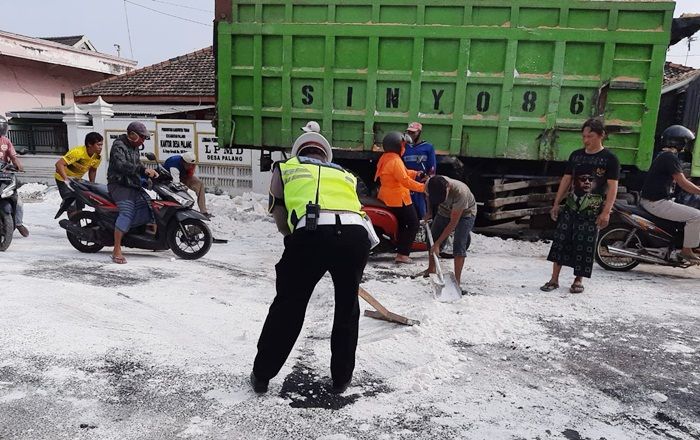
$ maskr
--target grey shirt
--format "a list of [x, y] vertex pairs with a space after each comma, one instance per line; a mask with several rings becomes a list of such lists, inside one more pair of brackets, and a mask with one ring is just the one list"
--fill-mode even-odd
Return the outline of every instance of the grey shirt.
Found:
[[453, 210], [462, 210], [462, 217], [472, 217], [477, 215], [477, 207], [475, 198], [468, 186], [464, 183], [460, 181], [443, 176], [447, 181], [449, 190], [445, 201], [439, 205], [438, 212], [439, 215], [449, 218]]

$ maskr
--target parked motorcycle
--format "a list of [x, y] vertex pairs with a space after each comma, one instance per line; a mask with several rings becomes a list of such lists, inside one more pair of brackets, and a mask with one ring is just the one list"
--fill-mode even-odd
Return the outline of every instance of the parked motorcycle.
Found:
[[[396, 217], [384, 203], [376, 198], [360, 196], [360, 202], [363, 204], [362, 209], [369, 217], [380, 240], [380, 244], [375, 247], [371, 252], [375, 253], [395, 252], [398, 241], [398, 221]], [[427, 242], [424, 235], [424, 232], [421, 227], [411, 247], [411, 252], [419, 252], [428, 250]]]
[[4, 251], [8, 249], [11, 244], [15, 227], [14, 219], [18, 200], [16, 175], [17, 169], [15, 166], [9, 163], [2, 163], [0, 166], [0, 251]]
[[[181, 183], [174, 183], [169, 172], [157, 162], [158, 177], [151, 180], [152, 189], [158, 195], [158, 199], [149, 201], [157, 224], [157, 233], [153, 235], [146, 232], [146, 225], [134, 227], [122, 238], [122, 246], [152, 250], [171, 250], [182, 259], [198, 259], [205, 255], [210, 249], [213, 239], [211, 231], [205, 223], [209, 218], [192, 209], [194, 201], [187, 191], [187, 187]], [[72, 246], [81, 252], [92, 253], [100, 251], [104, 246], [114, 246], [113, 237], [118, 208], [110, 196], [106, 185], [92, 183], [82, 180], [69, 180], [69, 184], [78, 199], [88, 206], [93, 207], [94, 211], [82, 211], [68, 219], [59, 220], [59, 225], [67, 231], [67, 237]], [[73, 202], [73, 198], [65, 199], [55, 217], [59, 218]], [[148, 159], [154, 161], [156, 157], [151, 153], [147, 153]]]
[[647, 263], [675, 267], [685, 268], [694, 265], [682, 259], [678, 254], [683, 245], [684, 223], [671, 221], [654, 216], [640, 206], [616, 202], [611, 217], [611, 224], [600, 232], [599, 239], [596, 249], [595, 258], [598, 264], [606, 270], [617, 271], [629, 271], [641, 263]]

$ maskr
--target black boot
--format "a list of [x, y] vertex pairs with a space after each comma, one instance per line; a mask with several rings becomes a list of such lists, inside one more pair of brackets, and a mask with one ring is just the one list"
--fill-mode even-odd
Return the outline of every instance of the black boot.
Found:
[[346, 391], [349, 386], [351, 382], [351, 379], [341, 383], [339, 382], [333, 381], [331, 392], [334, 394], [341, 394]]
[[254, 372], [251, 372], [250, 377], [250, 382], [254, 391], [259, 394], [266, 393], [268, 390], [268, 385], [269, 381], [264, 381], [259, 379], [255, 376]]

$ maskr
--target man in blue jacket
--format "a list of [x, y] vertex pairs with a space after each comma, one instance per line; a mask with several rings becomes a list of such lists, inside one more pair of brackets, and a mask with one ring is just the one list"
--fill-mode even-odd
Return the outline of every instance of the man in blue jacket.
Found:
[[[424, 173], [429, 176], [435, 175], [436, 171], [436, 156], [434, 148], [432, 144], [424, 140], [420, 139], [422, 131], [422, 124], [418, 122], [411, 122], [407, 127], [406, 132], [412, 140], [412, 143], [407, 145], [403, 158], [405, 164], [408, 169], [419, 171]], [[423, 219], [427, 212], [425, 195], [422, 193], [411, 192], [411, 198], [417, 212], [419, 219]]]
[[196, 193], [198, 206], [201, 213], [210, 218], [213, 217], [207, 210], [206, 203], [205, 186], [203, 182], [194, 175], [196, 164], [196, 159], [194, 153], [190, 152], [186, 152], [181, 155], [175, 155], [168, 158], [164, 163], [164, 168], [170, 172], [174, 182], [181, 182], [190, 189]]

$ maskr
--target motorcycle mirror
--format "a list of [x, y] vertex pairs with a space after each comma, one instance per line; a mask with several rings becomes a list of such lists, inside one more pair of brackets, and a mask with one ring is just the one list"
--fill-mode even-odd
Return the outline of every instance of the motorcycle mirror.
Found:
[[148, 153], [145, 153], [146, 158], [151, 161], [155, 161], [156, 159], [156, 158], [155, 154], [151, 152], [146, 152]]

